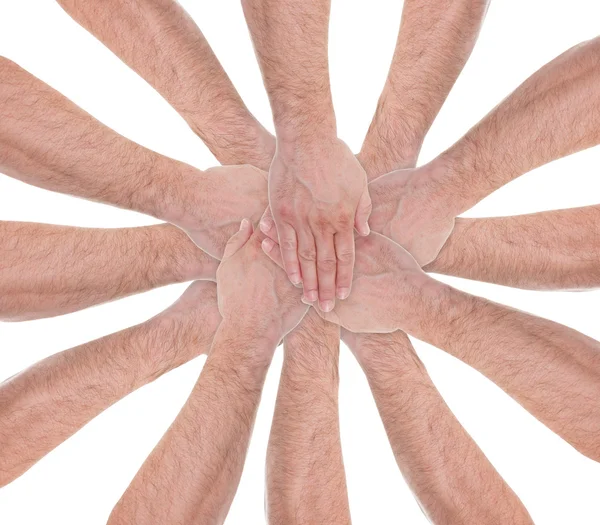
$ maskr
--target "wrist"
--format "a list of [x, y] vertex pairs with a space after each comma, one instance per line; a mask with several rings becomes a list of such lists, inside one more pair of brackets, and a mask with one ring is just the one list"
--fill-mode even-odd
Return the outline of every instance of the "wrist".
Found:
[[308, 148], [316, 148], [325, 143], [334, 142], [337, 138], [337, 126], [333, 106], [326, 103], [320, 107], [307, 103], [298, 111], [288, 111], [285, 116], [275, 120], [275, 126], [278, 152]]
[[266, 317], [258, 318], [253, 315], [246, 315], [242, 312], [237, 312], [235, 319], [228, 317], [223, 318], [219, 326], [218, 333], [221, 339], [228, 342], [228, 344], [234, 352], [241, 355], [245, 355], [250, 358], [255, 358], [262, 362], [266, 360], [270, 363], [273, 354], [282, 337], [279, 323], [274, 319], [272, 320]]
[[473, 183], [477, 180], [483, 180], [489, 177], [481, 161], [477, 160], [476, 148], [470, 139], [466, 136], [450, 148], [434, 159], [422, 169], [427, 171], [426, 181], [432, 194], [436, 197], [437, 201], [451, 210], [454, 216], [458, 216], [471, 208], [487, 195]]

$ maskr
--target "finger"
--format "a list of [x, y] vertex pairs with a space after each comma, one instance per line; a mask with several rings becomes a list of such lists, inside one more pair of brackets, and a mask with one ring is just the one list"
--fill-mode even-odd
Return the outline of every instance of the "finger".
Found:
[[337, 265], [336, 254], [334, 244], [334, 235], [330, 233], [326, 232], [315, 236], [317, 255], [317, 271], [319, 303], [319, 308], [324, 312], [330, 312], [335, 307], [336, 279], [336, 269]]
[[288, 277], [292, 284], [297, 285], [302, 282], [300, 271], [300, 266], [298, 258], [298, 246], [296, 232], [292, 226], [286, 223], [282, 223], [276, 227], [281, 251], [284, 268]]
[[342, 300], [346, 299], [350, 293], [352, 284], [353, 272], [355, 261], [355, 245], [353, 232], [350, 228], [350, 231], [335, 233], [334, 242], [337, 263], [336, 276], [336, 296]]
[[355, 227], [359, 234], [365, 236], [369, 235], [370, 231], [368, 220], [372, 210], [372, 205], [370, 196], [368, 191], [368, 187], [365, 187], [359, 201], [355, 216]]
[[253, 227], [251, 223], [248, 219], [243, 219], [241, 222], [239, 231], [234, 234], [229, 240], [226, 246], [224, 251], [223, 260], [227, 259], [236, 253], [237, 251], [243, 247], [250, 238], [253, 232]]
[[265, 238], [262, 242], [261, 245], [264, 252], [271, 260], [281, 268], [284, 269], [284, 266], [280, 248], [278, 244], [269, 238]]
[[307, 304], [314, 304], [318, 299], [318, 282], [316, 264], [316, 250], [312, 233], [308, 230], [303, 230], [298, 233], [298, 257], [300, 261], [302, 280], [304, 290], [303, 295], [303, 301]]
[[273, 217], [269, 206], [265, 211], [260, 221], [260, 230], [268, 237], [273, 241], [278, 244], [278, 238], [277, 231]]

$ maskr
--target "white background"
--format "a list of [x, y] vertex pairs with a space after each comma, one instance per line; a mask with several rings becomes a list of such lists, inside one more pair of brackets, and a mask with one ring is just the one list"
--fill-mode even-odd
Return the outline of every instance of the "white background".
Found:
[[[183, 404], [202, 367], [203, 359], [198, 359], [122, 400], [0, 492], [0, 523], [15, 525], [33, 524], [90, 525], [103, 524], [115, 502]], [[209, 152], [158, 94], [62, 11], [55, 2], [44, 0], [0, 1], [0, 53], [25, 67], [121, 134], [162, 153], [204, 168], [217, 164]], [[597, 524], [600, 520], [600, 465], [586, 459], [537, 421], [482, 375], [435, 348], [416, 342], [417, 350], [450, 407], [522, 500], [538, 524]], [[505, 0], [492, 2], [480, 39], [471, 58], [427, 138], [420, 161], [427, 161], [452, 143], [535, 70], [569, 47], [597, 35], [600, 4], [591, 0]], [[397, 469], [364, 377], [348, 351], [342, 347], [340, 405], [343, 446], [353, 520], [355, 524], [427, 523]], [[358, 151], [386, 75], [397, 33], [402, 5], [401, 0], [334, 0], [330, 48], [333, 92], [341, 137]], [[145, 320], [173, 302], [187, 285], [176, 285], [55, 319], [0, 325], [0, 380], [51, 354]], [[505, 215], [598, 203], [600, 192], [598, 168], [600, 152], [598, 148], [549, 164], [507, 186], [469, 212], [471, 216]], [[270, 112], [238, 0], [186, 0], [181, 2], [196, 20], [251, 110], [271, 129]], [[40, 190], [0, 175], [0, 219], [102, 227], [134, 226], [153, 223], [148, 217]], [[560, 322], [600, 339], [598, 316], [599, 293], [543, 293], [522, 291], [456, 279], [446, 280], [459, 288]], [[268, 377], [244, 474], [227, 523], [264, 523], [264, 460], [281, 363], [279, 350]]]

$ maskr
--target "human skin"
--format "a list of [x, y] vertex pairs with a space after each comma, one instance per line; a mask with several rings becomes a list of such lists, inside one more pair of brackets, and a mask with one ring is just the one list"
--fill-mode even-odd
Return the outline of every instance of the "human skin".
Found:
[[516, 216], [472, 219], [458, 218], [453, 231], [437, 258], [423, 269], [427, 271], [520, 288], [539, 290], [582, 290], [600, 287], [600, 229], [600, 205], [549, 211], [532, 214]]
[[330, 87], [328, 60], [328, 32], [330, 0], [309, 0], [301, 2], [290, 0], [244, 0], [242, 4], [272, 108], [277, 140], [276, 152], [269, 173], [269, 200], [278, 234], [286, 272], [293, 284], [303, 284], [305, 301], [316, 302], [323, 311], [331, 311], [337, 298], [343, 299], [350, 294], [354, 261], [354, 246], [353, 227], [362, 235], [369, 234], [368, 219], [371, 209], [366, 173], [348, 147], [338, 139]]
[[257, 222], [267, 205], [267, 187], [266, 174], [253, 166], [226, 166], [202, 171], [149, 150], [123, 137], [102, 124], [50, 87], [9, 60], [0, 57], [0, 170], [10, 176], [39, 187], [113, 205], [147, 214], [180, 227], [207, 253], [219, 258], [228, 239], [245, 216]]
[[126, 395], [195, 357], [208, 353], [221, 318], [218, 310], [215, 282], [197, 281], [188, 287], [180, 299], [162, 313], [143, 323], [48, 357], [0, 384], [0, 486], [4, 486], [23, 474], [38, 461], [94, 418]]
[[600, 37], [572, 48], [537, 71], [453, 146], [429, 163], [414, 170], [398, 170], [379, 178], [370, 187], [374, 212], [370, 219], [371, 228], [390, 237], [410, 251], [422, 266], [434, 260], [452, 230], [455, 217], [467, 210], [492, 192], [523, 174], [548, 162], [591, 147], [600, 143], [600, 93], [597, 87], [600, 77]]
[[[328, 320], [339, 324], [350, 331], [364, 333], [403, 331], [415, 337], [440, 348], [481, 372], [505, 391], [538, 419], [583, 454], [600, 462], [600, 407], [596, 401], [600, 395], [600, 343], [568, 327], [457, 290], [428, 276], [408, 252], [392, 241], [374, 232], [369, 237], [357, 239], [357, 255], [355, 293], [329, 313], [318, 312]], [[279, 253], [269, 245], [274, 242], [269, 239], [263, 242], [263, 247], [276, 263], [281, 264]]]
[[275, 149], [275, 139], [250, 113], [198, 27], [177, 1], [167, 0], [56, 0], [68, 14], [101, 41], [159, 92], [188, 123], [192, 129], [206, 144], [221, 164], [250, 164], [267, 171]]
[[407, 337], [403, 332], [398, 331], [390, 334], [353, 334], [346, 331], [343, 335], [344, 340], [356, 357], [368, 380], [398, 465], [427, 517], [436, 525], [455, 525], [467, 523], [496, 524], [500, 523], [533, 524], [532, 520], [522, 503], [494, 468], [481, 450], [457, 420], [437, 390]]
[[183, 231], [170, 224], [131, 228], [99, 229], [20, 222], [0, 221], [0, 321], [23, 321], [64, 314], [166, 285], [194, 280], [215, 280], [218, 261], [200, 250]]
[[267, 453], [266, 472], [266, 510], [268, 523], [272, 525], [300, 525], [328, 523], [338, 525], [348, 525], [351, 521], [340, 439], [338, 400], [339, 373], [338, 369], [339, 351], [339, 327], [321, 319], [316, 312], [310, 310], [302, 323], [302, 329], [297, 329], [285, 338], [283, 365]]
[[254, 233], [250, 221], [243, 221], [240, 230], [228, 243], [217, 276], [219, 307], [223, 320], [219, 327], [202, 373], [188, 400], [170, 428], [146, 461], [113, 511], [109, 520], [110, 525], [154, 522], [197, 524], [221, 524], [225, 519], [238, 485], [265, 377], [277, 344], [306, 314], [308, 307], [300, 302], [301, 291], [291, 285], [283, 271], [271, 263], [261, 250], [262, 233]]
[[395, 169], [414, 168], [424, 139], [428, 131], [471, 53], [476, 41], [489, 4], [489, 0], [405, 0], [396, 46], [389, 72], [372, 121], [358, 157], [370, 180]]

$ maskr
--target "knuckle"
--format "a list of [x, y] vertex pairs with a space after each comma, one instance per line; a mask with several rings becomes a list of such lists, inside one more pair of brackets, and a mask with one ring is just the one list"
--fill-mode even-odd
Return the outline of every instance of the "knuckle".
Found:
[[309, 248], [303, 247], [298, 250], [298, 255], [303, 261], [314, 262], [316, 259], [316, 252], [315, 248]]
[[319, 259], [317, 262], [317, 267], [319, 271], [327, 272], [328, 273], [334, 271], [337, 265], [337, 260], [333, 258], [327, 258]]
[[337, 253], [337, 259], [339, 264], [346, 266], [352, 265], [354, 262], [354, 253], [351, 251], [342, 251]]
[[287, 251], [295, 251], [296, 249], [296, 244], [294, 240], [290, 239], [283, 239], [281, 242], [281, 246], [282, 250]]

